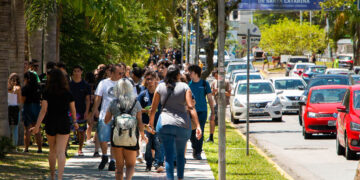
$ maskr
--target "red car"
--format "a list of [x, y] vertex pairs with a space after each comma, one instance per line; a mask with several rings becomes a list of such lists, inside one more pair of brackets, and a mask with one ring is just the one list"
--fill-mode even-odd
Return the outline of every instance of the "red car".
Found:
[[360, 145], [359, 141], [360, 131], [360, 85], [353, 85], [355, 86], [350, 86], [344, 97], [344, 99], [340, 106], [337, 107], [338, 113], [339, 111], [336, 125], [337, 135], [336, 141], [337, 155], [345, 155], [346, 159], [350, 160], [356, 158], [356, 152], [360, 152]]
[[325, 85], [321, 86], [315, 86], [310, 89], [306, 104], [303, 113], [303, 135], [306, 140], [312, 137], [312, 134], [316, 134], [320, 133], [327, 134], [332, 134], [336, 133], [337, 107], [341, 105], [344, 95], [348, 88], [348, 86], [344, 85]]

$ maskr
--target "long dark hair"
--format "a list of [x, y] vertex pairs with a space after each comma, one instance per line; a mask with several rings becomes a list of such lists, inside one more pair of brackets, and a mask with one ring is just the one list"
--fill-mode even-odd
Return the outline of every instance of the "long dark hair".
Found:
[[56, 94], [58, 95], [67, 91], [69, 91], [69, 86], [68, 81], [66, 77], [62, 71], [58, 69], [54, 69], [50, 71], [49, 75], [46, 89], [48, 93], [52, 94]]
[[170, 65], [168, 68], [166, 76], [164, 80], [164, 83], [165, 81], [167, 87], [173, 90], [175, 88], [175, 84], [178, 80], [178, 78], [177, 78], [180, 73], [180, 70], [177, 65]]
[[36, 75], [33, 73], [29, 71], [27, 71], [24, 75], [24, 79], [28, 80], [27, 81], [27, 82], [26, 86], [30, 87], [32, 90], [32, 88], [35, 89], [39, 88], [39, 86]]

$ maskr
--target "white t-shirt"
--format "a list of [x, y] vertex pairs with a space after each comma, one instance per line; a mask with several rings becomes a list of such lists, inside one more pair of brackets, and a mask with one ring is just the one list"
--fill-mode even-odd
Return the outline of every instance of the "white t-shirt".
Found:
[[104, 120], [106, 113], [107, 110], [111, 102], [116, 98], [114, 94], [113, 90], [117, 82], [118, 81], [113, 81], [110, 79], [104, 79], [99, 83], [97, 88], [95, 92], [95, 95], [103, 97], [102, 98], [101, 110], [100, 113], [99, 118], [100, 120]]

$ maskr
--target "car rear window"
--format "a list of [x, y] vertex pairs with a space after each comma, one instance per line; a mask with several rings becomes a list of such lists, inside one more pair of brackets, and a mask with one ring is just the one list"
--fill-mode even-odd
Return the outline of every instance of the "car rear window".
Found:
[[[227, 73], [230, 73], [234, 70], [247, 69], [247, 64], [235, 64], [237, 65], [233, 64], [235, 65], [229, 65], [227, 69]], [[250, 69], [253, 69], [253, 67], [250, 63]]]
[[313, 90], [310, 99], [310, 103], [337, 103], [342, 101], [346, 90], [347, 89], [343, 88], [341, 89], [323, 89]]
[[305, 65], [297, 65], [297, 67], [295, 68], [299, 69], [303, 69], [307, 66]]
[[339, 60], [351, 60], [351, 56], [339, 56]]
[[289, 62], [293, 63], [302, 62], [308, 62], [310, 61], [306, 58], [291, 58], [290, 57]]
[[324, 67], [311, 67], [311, 72], [316, 73], [320, 73], [324, 74], [326, 70], [326, 68]]
[[336, 78], [337, 77], [331, 78], [327, 78], [321, 77], [323, 78], [316, 78], [311, 80], [307, 87], [307, 89], [310, 89], [311, 87], [323, 85], [349, 85], [349, 79], [347, 78], [342, 78], [344, 77], [338, 78], [340, 77]]
[[352, 76], [353, 79], [355, 84], [360, 84], [360, 76]]
[[289, 79], [285, 80], [276, 80], [275, 83], [275, 89], [280, 90], [297, 90], [299, 86], [303, 86], [304, 87], [305, 85], [301, 80], [297, 79]]

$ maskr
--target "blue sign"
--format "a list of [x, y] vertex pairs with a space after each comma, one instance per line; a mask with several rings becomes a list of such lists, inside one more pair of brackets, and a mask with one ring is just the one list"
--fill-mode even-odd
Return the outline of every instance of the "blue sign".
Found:
[[242, 2], [238, 4], [238, 9], [241, 10], [321, 10], [320, 2], [323, 2], [323, 0], [242, 0]]

